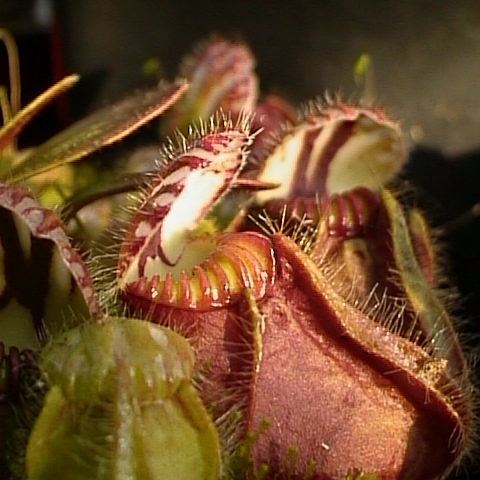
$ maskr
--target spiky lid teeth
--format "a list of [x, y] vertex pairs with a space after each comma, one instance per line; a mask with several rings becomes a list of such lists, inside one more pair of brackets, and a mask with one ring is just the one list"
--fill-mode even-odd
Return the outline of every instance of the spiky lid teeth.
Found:
[[224, 130], [214, 128], [201, 138], [196, 138], [186, 145], [151, 183], [145, 192], [143, 202], [134, 218], [120, 250], [118, 276], [122, 283], [130, 283], [145, 275], [146, 266], [149, 261], [161, 262], [167, 267], [172, 267], [180, 261], [184, 250], [191, 239], [196, 237], [195, 231], [221, 198], [232, 188], [245, 163], [247, 149], [251, 140], [248, 130], [244, 130], [239, 127], [233, 127], [227, 122]]
[[163, 275], [155, 274], [127, 284], [121, 290], [127, 304], [134, 308], [139, 307], [144, 309], [146, 305], [168, 306], [185, 309], [194, 309], [200, 311], [226, 307], [239, 299], [244, 289], [250, 289], [255, 300], [260, 300], [271, 293], [276, 273], [276, 266], [272, 247], [267, 237], [253, 232], [224, 234], [215, 248], [204, 261], [192, 268], [191, 272], [182, 270], [176, 279], [170, 271]]
[[318, 100], [308, 102], [304, 108], [301, 115], [303, 119], [312, 119], [313, 123], [323, 119], [326, 122], [337, 120], [355, 121], [361, 115], [371, 118], [376, 123], [387, 125], [401, 133], [397, 122], [385, 112], [385, 110], [377, 106], [369, 106], [352, 103], [347, 103], [338, 98], [331, 98], [327, 95], [326, 101]]

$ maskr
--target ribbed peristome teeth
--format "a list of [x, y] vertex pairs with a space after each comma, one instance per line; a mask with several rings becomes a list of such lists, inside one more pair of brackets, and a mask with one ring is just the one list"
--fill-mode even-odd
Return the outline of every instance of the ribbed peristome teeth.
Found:
[[275, 279], [276, 265], [270, 240], [261, 234], [253, 232], [241, 232], [221, 235], [215, 249], [198, 265], [194, 266], [191, 272], [182, 271], [177, 279], [170, 271], [163, 278], [156, 274], [148, 278], [144, 277], [133, 283], [128, 284], [123, 293], [128, 304], [132, 307], [150, 305], [153, 309], [165, 306], [203, 311], [218, 308], [223, 308], [237, 301], [245, 288], [250, 289], [255, 299], [259, 300], [270, 293]]

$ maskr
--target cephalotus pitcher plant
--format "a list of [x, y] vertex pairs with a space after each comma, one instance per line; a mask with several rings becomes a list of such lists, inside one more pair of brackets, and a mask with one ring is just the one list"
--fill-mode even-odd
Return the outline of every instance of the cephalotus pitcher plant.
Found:
[[[1, 165], [0, 206], [0, 250], [1, 470], [11, 479], [173, 479], [435, 480], [445, 478], [471, 450], [475, 433], [474, 394], [467, 361], [441, 291], [434, 243], [421, 211], [405, 203], [394, 184], [407, 156], [399, 125], [379, 107], [332, 99], [312, 101], [298, 111], [280, 97], [260, 94], [253, 55], [245, 44], [212, 37], [184, 61], [176, 81], [136, 93], [78, 122], [36, 148], [18, 152], [15, 141], [23, 126], [41, 107], [77, 82], [77, 76], [68, 76], [21, 110], [3, 94], [4, 125], [0, 131]], [[95, 172], [82, 158], [121, 139], [159, 115], [164, 144], [154, 166], [130, 165]], [[11, 55], [16, 55], [8, 34], [4, 33]]]

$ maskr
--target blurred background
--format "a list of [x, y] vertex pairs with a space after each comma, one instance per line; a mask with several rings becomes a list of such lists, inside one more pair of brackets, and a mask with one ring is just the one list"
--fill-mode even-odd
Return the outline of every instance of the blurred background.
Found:
[[393, 1], [383, 0], [259, 1], [225, 2], [206, 0], [201, 1], [125, 0], [82, 1], [58, 0], [58, 15], [64, 43], [66, 68], [86, 75], [105, 72], [107, 77], [98, 98], [113, 97], [138, 86], [141, 81], [143, 63], [151, 56], [157, 57], [166, 76], [174, 76], [179, 61], [196, 43], [214, 32], [242, 38], [250, 45], [258, 60], [258, 71], [264, 91], [280, 91], [297, 102], [323, 94], [325, 90], [343, 92], [346, 97], [357, 90], [353, 76], [353, 66], [361, 54], [367, 53], [372, 57], [374, 72], [374, 91], [379, 101], [402, 120], [407, 134], [417, 141], [451, 152], [458, 152], [479, 147], [480, 107], [480, 2], [473, 0], [454, 1], [442, 0], [413, 0]]
[[478, 86], [480, 75], [480, 2], [473, 0], [406, 0], [400, 1], [378, 0], [265, 1], [245, 0], [241, 2], [174, 0], [101, 0], [0, 0], [0, 26], [11, 28], [20, 43], [25, 82], [30, 89], [31, 72], [50, 74], [56, 79], [66, 72], [79, 72], [85, 84], [78, 89], [76, 112], [81, 113], [142, 85], [146, 80], [142, 69], [148, 59], [156, 59], [160, 75], [175, 77], [179, 61], [198, 41], [216, 33], [243, 39], [250, 45], [257, 58], [262, 90], [282, 93], [298, 103], [329, 91], [341, 92], [347, 97], [358, 90], [353, 74], [354, 64], [361, 54], [369, 54], [373, 63], [373, 90], [377, 99], [402, 121], [407, 136], [415, 141], [455, 154], [479, 147], [480, 97]]
[[[245, 0], [241, 2], [170, 0], [0, 0], [0, 27], [7, 28], [15, 35], [20, 53], [22, 80], [22, 103], [25, 104], [67, 73], [78, 72], [83, 78], [67, 99], [61, 99], [43, 112], [25, 131], [21, 139], [24, 145], [38, 144], [75, 119], [161, 77], [172, 79], [176, 76], [179, 62], [201, 40], [217, 34], [244, 40], [256, 55], [258, 73], [263, 93], [279, 93], [297, 104], [320, 95], [327, 91], [358, 99], [364, 92], [364, 86], [355, 83], [354, 66], [361, 55], [367, 54], [371, 60], [368, 92], [395, 117], [400, 119], [410, 147], [410, 162], [402, 178], [417, 191], [415, 202], [427, 211], [431, 225], [438, 227], [448, 266], [447, 273], [452, 282], [459, 287], [463, 300], [456, 303], [455, 315], [462, 320], [461, 328], [467, 343], [476, 356], [480, 340], [480, 219], [467, 213], [480, 197], [480, 2], [476, 0], [325, 0], [265, 1]], [[0, 54], [0, 85], [8, 85], [8, 67], [4, 50]], [[456, 478], [476, 478], [472, 467], [467, 471], [459, 471]], [[466, 221], [457, 222], [466, 213]]]

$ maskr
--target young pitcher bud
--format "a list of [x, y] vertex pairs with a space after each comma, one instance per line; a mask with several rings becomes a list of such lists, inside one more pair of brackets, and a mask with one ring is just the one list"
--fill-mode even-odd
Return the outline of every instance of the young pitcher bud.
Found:
[[50, 387], [43, 408], [30, 436], [26, 457], [27, 474], [30, 480], [131, 479], [212, 480], [217, 479], [219, 468], [219, 445], [216, 431], [191, 382], [194, 363], [193, 353], [187, 341], [171, 330], [133, 319], [111, 318], [103, 324], [91, 323], [80, 326], [59, 337], [43, 350], [40, 363]]

